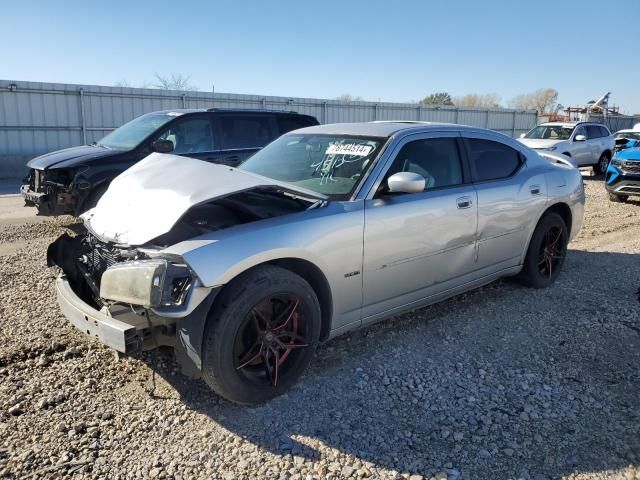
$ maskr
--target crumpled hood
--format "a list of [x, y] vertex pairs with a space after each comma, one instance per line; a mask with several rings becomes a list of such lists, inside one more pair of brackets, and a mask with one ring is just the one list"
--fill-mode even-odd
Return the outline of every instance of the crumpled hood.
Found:
[[193, 206], [238, 192], [263, 187], [275, 187], [307, 198], [326, 199], [323, 195], [234, 168], [176, 155], [153, 153], [124, 172], [113, 180], [105, 193], [94, 208], [81, 216], [90, 231], [105, 241], [134, 246], [142, 245], [169, 231], [178, 220]]
[[563, 140], [543, 139], [538, 139], [518, 138], [517, 140], [530, 148], [535, 149], [542, 149], [551, 147], [559, 143], [563, 142]]
[[54, 168], [63, 168], [77, 166], [91, 161], [97, 159], [124, 152], [121, 150], [116, 150], [94, 145], [84, 145], [56, 151], [34, 158], [27, 163], [27, 167], [39, 170]]
[[640, 161], [640, 147], [632, 147], [619, 151], [615, 153], [615, 158], [619, 159], [635, 161]]

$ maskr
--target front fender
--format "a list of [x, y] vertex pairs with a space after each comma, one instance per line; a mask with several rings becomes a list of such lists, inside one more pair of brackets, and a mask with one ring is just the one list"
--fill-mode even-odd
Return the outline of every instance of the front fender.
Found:
[[212, 288], [223, 286], [243, 272], [263, 263], [286, 259], [298, 259], [313, 265], [324, 275], [330, 291], [333, 305], [334, 319], [338, 324], [358, 321], [362, 300], [362, 274], [364, 211], [363, 202], [337, 202], [321, 208], [300, 213], [242, 225], [219, 231], [179, 243], [165, 249], [161, 254], [179, 256], [189, 265], [204, 286]]

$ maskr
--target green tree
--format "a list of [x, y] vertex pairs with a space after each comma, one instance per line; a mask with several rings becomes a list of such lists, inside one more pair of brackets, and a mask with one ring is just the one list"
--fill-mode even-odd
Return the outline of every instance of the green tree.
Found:
[[443, 92], [439, 92], [428, 95], [418, 102], [425, 105], [454, 105], [451, 97], [449, 93]]

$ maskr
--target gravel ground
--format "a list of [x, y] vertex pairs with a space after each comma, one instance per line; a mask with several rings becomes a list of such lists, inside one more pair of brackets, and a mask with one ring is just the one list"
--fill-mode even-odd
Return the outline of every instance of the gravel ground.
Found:
[[[45, 247], [72, 219], [22, 224], [0, 222], [0, 245], [11, 245], [0, 253], [0, 477], [15, 478], [243, 478], [406, 478], [411, 479], [506, 478], [640, 479], [640, 306], [636, 293], [640, 284], [640, 203], [618, 204], [608, 202], [601, 181], [586, 177], [587, 207], [583, 231], [571, 245], [564, 271], [556, 285], [546, 290], [531, 290], [503, 281], [334, 340], [322, 346], [311, 368], [288, 394], [257, 408], [238, 407], [213, 395], [202, 382], [188, 381], [179, 374], [169, 352], [136, 358], [116, 358], [112, 352], [75, 331], [60, 314], [55, 302], [52, 273], [45, 267]], [[155, 392], [148, 393], [153, 379]]]

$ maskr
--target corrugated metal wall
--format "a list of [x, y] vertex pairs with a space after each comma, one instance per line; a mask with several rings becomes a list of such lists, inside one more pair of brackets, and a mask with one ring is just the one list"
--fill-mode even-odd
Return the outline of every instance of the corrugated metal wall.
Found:
[[514, 137], [536, 125], [536, 111], [521, 111], [501, 109], [443, 107], [429, 107], [412, 104], [380, 102], [345, 102], [334, 100], [264, 96], [220, 93], [204, 92], [188, 92], [147, 89], [0, 80], [0, 179], [20, 176], [25, 172], [24, 163], [36, 155], [98, 140], [111, 130], [142, 114], [163, 109], [188, 108], [234, 108], [291, 110], [315, 116], [321, 123], [352, 122], [379, 120], [416, 120], [465, 124], [492, 129]]
[[611, 132], [615, 132], [619, 130], [626, 129], [632, 129], [634, 125], [640, 123], [640, 116], [609, 116], [605, 119], [602, 115], [590, 115], [590, 121], [598, 122], [607, 125]]

